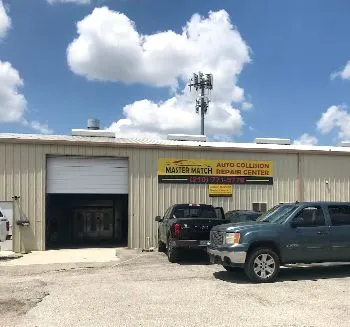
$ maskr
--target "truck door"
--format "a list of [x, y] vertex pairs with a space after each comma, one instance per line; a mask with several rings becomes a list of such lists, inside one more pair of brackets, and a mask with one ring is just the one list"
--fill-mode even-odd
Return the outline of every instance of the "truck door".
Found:
[[159, 236], [161, 240], [165, 245], [167, 241], [167, 227], [169, 223], [170, 214], [171, 214], [173, 207], [174, 206], [172, 206], [168, 208], [165, 213], [163, 219], [159, 224]]
[[332, 260], [346, 261], [350, 261], [350, 205], [344, 204], [338, 205], [332, 205], [328, 206], [328, 210], [330, 218], [331, 223], [330, 230], [330, 242], [331, 248]]
[[288, 242], [285, 243], [285, 247], [288, 253], [287, 257], [294, 259], [297, 262], [313, 262], [330, 260], [331, 255], [330, 250], [329, 231], [329, 226], [326, 225], [326, 221], [324, 211], [321, 206], [304, 207], [292, 220], [289, 232]]

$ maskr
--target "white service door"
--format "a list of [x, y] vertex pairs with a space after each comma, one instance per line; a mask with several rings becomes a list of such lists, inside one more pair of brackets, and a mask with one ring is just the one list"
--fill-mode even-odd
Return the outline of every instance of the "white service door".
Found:
[[62, 156], [60, 157], [51, 157], [47, 158], [47, 193], [56, 194], [128, 194], [128, 159], [122, 158], [104, 158], [82, 157], [76, 157]]

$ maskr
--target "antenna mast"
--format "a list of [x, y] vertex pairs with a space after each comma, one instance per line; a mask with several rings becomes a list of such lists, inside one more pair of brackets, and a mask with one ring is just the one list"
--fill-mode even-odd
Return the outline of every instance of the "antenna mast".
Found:
[[211, 74], [204, 74], [201, 72], [197, 73], [199, 74], [194, 73], [192, 78], [191, 79], [189, 84], [190, 90], [191, 91], [192, 86], [197, 92], [200, 91], [200, 95], [196, 100], [196, 104], [195, 109], [198, 114], [200, 109], [201, 119], [201, 135], [205, 135], [204, 130], [204, 118], [209, 106], [210, 99], [205, 94], [205, 90], [208, 90], [208, 92], [213, 89], [213, 75]]

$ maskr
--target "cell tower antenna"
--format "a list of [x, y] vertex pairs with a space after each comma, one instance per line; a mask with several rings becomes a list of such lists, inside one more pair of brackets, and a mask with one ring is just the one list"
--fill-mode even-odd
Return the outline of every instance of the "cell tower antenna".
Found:
[[196, 102], [195, 109], [198, 114], [200, 110], [201, 120], [201, 135], [205, 135], [204, 123], [205, 115], [208, 110], [210, 100], [208, 96], [206, 96], [206, 90], [208, 94], [213, 88], [213, 74], [204, 74], [200, 71], [197, 75], [195, 72], [190, 80], [189, 86], [191, 91], [193, 87], [196, 91], [200, 93], [200, 96], [196, 98]]

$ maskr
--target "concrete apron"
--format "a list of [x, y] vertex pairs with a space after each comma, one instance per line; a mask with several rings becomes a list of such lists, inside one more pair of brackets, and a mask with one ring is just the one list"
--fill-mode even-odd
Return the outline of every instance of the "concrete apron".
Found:
[[[119, 256], [116, 256], [116, 248], [86, 248], [82, 249], [64, 249], [56, 250], [40, 251], [36, 251], [26, 254], [21, 257], [14, 260], [0, 260], [0, 266], [16, 266], [37, 265], [75, 263], [99, 263], [115, 261], [116, 262], [120, 261]], [[0, 251], [0, 257], [2, 255]], [[6, 254], [10, 256], [10, 253]]]

